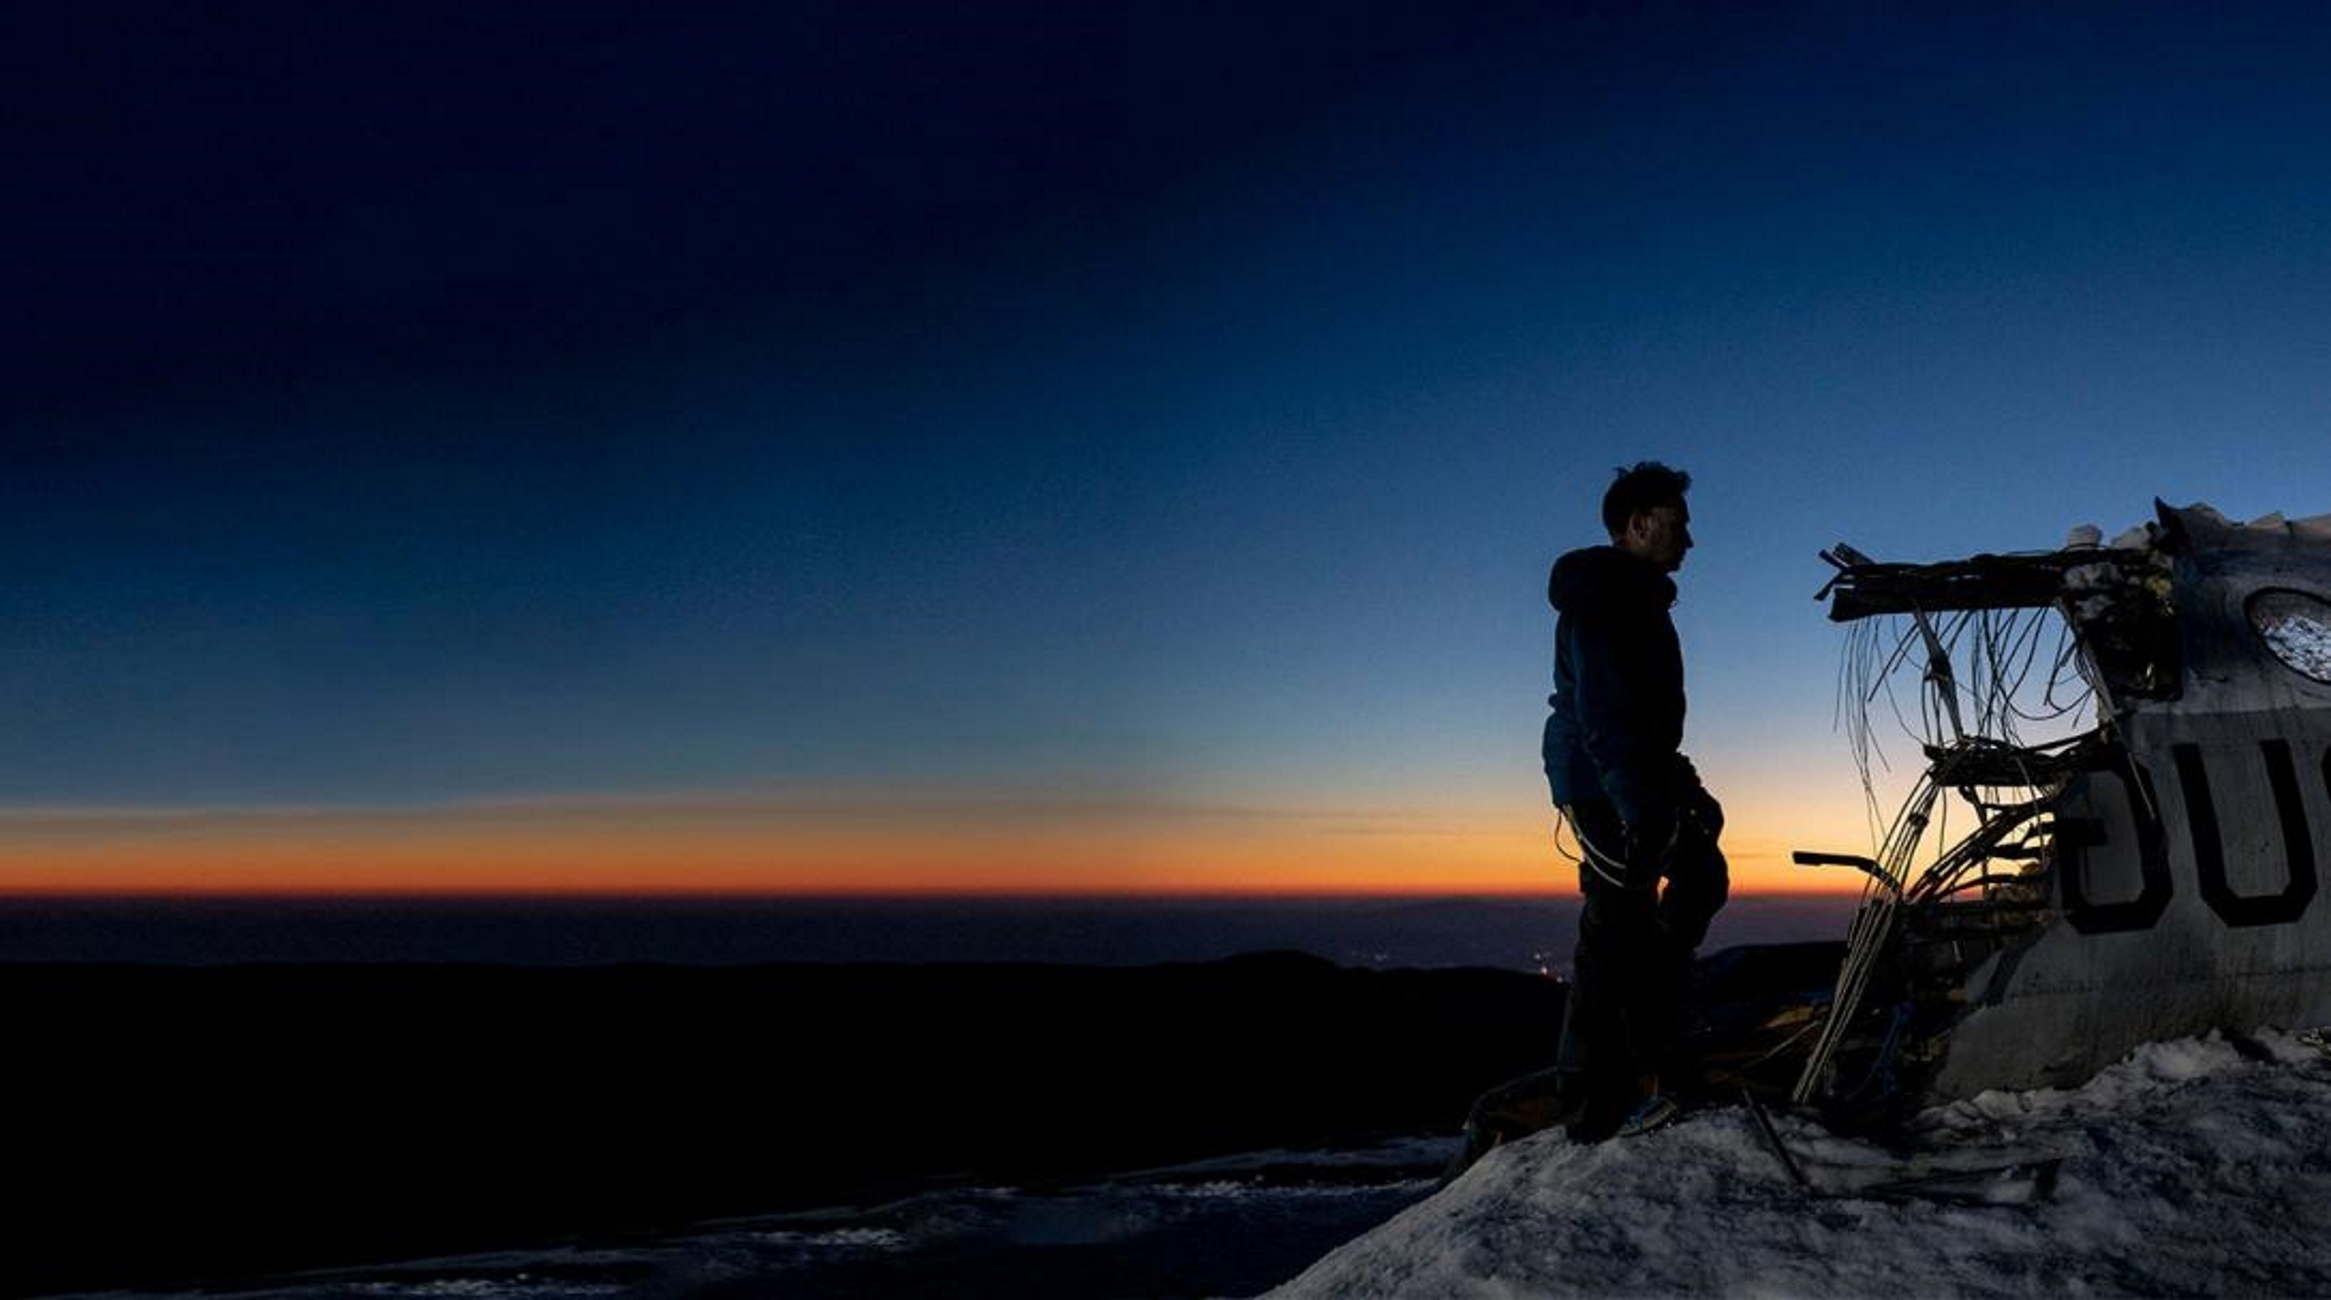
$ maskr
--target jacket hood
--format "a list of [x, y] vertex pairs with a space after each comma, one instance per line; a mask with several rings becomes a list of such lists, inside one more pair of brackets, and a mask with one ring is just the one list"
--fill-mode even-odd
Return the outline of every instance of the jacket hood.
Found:
[[1557, 559], [1549, 576], [1548, 599], [1557, 611], [1569, 612], [1597, 608], [1629, 607], [1663, 611], [1674, 603], [1678, 591], [1673, 581], [1652, 564], [1614, 546], [1605, 545], [1572, 551]]

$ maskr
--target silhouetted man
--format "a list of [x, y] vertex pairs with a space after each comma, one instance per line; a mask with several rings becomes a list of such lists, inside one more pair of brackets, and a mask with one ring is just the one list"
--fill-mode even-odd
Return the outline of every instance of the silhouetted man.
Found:
[[1557, 613], [1552, 710], [1544, 731], [1543, 756], [1553, 798], [1578, 844], [1583, 902], [1565, 1036], [1565, 1064], [1580, 1069], [1585, 1102], [1568, 1128], [1582, 1142], [1655, 1127], [1676, 1113], [1658, 1078], [1674, 1065], [1678, 1011], [1694, 951], [1728, 894], [1728, 870], [1717, 844], [1723, 813], [1680, 750], [1686, 711], [1681, 650], [1669, 610], [1678, 592], [1671, 578], [1693, 544], [1685, 500], [1689, 475], [1653, 461], [1621, 471], [1603, 499], [1602, 516], [1611, 544], [1571, 551], [1553, 565], [1548, 596]]

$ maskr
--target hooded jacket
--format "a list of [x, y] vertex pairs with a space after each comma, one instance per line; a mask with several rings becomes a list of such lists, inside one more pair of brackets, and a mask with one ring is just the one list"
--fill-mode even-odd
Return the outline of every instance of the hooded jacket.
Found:
[[1613, 546], [1598, 546], [1565, 553], [1551, 568], [1548, 597], [1557, 614], [1550, 718], [1544, 731], [1543, 756], [1554, 802], [1567, 807], [1582, 799], [1607, 798], [1628, 826], [1656, 830], [1674, 816], [1679, 753], [1686, 709], [1680, 646], [1669, 611], [1678, 593], [1674, 582], [1655, 565]]

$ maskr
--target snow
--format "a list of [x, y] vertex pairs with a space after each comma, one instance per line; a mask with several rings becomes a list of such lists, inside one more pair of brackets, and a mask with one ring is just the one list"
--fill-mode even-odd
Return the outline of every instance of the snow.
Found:
[[1988, 1093], [1922, 1114], [1912, 1126], [1925, 1163], [1969, 1167], [2046, 1154], [2064, 1158], [2052, 1196], [2002, 1183], [2003, 1203], [1957, 1204], [1934, 1198], [1879, 1199], [1855, 1192], [1901, 1174], [1905, 1159], [1872, 1143], [1834, 1135], [1795, 1115], [1774, 1115], [1775, 1124], [1821, 1194], [1797, 1189], [1740, 1107], [1705, 1111], [1644, 1137], [1580, 1147], [1553, 1131], [1498, 1149], [1441, 1192], [1330, 1254], [1270, 1295], [1279, 1299], [1401, 1297], [1678, 1296], [2114, 1296], [2136, 1294], [2331, 1295], [2331, 1065], [2314, 1036], [2268, 1032], [2236, 1044], [2216, 1036], [2148, 1045], [2078, 1089]]
[[2279, 620], [2262, 627], [2263, 636], [2278, 657], [2298, 671], [2319, 681], [2331, 681], [2331, 626], [2324, 623], [2322, 615], [2304, 611], [2279, 611]]

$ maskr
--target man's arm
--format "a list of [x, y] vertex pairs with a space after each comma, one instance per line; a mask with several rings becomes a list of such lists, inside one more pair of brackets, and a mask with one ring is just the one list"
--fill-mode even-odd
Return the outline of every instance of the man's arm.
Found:
[[1674, 752], [1658, 735], [1660, 710], [1655, 687], [1643, 678], [1641, 638], [1623, 619], [1605, 617], [1582, 621], [1576, 629], [1572, 650], [1582, 743], [1599, 776], [1604, 791], [1627, 828], [1629, 865], [1663, 857], [1674, 833], [1673, 773]]

